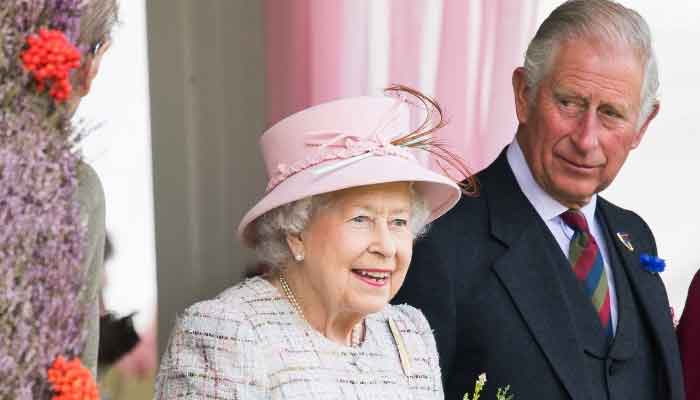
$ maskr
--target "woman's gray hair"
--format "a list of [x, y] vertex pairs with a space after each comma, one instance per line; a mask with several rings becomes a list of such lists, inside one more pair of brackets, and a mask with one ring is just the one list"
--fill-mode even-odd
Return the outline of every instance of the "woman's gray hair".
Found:
[[530, 100], [532, 104], [540, 82], [549, 71], [554, 56], [560, 44], [570, 39], [592, 38], [601, 39], [605, 42], [626, 45], [636, 52], [644, 67], [644, 76], [642, 86], [640, 116], [640, 126], [657, 104], [659, 84], [657, 60], [652, 45], [650, 29], [645, 20], [635, 11], [610, 0], [569, 0], [558, 7], [545, 19], [527, 48], [524, 64], [527, 80], [531, 95]]
[[[333, 193], [328, 193], [304, 198], [268, 211], [253, 222], [253, 226], [255, 241], [254, 248], [259, 261], [267, 265], [274, 270], [281, 268], [294, 258], [287, 243], [287, 234], [298, 235], [304, 230], [317, 211], [330, 205], [333, 201], [332, 197]], [[427, 231], [427, 223], [430, 213], [427, 204], [421, 195], [416, 192], [412, 182], [409, 187], [411, 195], [411, 224], [410, 228], [414, 238], [418, 238]]]

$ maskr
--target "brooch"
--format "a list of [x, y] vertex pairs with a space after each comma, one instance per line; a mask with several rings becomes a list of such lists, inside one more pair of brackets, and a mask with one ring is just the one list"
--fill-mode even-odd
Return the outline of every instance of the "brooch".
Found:
[[411, 375], [411, 359], [408, 353], [402, 336], [398, 327], [395, 322], [391, 317], [387, 320], [390, 330], [398, 349], [400, 362], [405, 375], [409, 378]]
[[620, 241], [629, 251], [633, 252], [634, 248], [632, 244], [630, 239], [630, 235], [627, 233], [621, 232], [617, 232], [617, 237]]

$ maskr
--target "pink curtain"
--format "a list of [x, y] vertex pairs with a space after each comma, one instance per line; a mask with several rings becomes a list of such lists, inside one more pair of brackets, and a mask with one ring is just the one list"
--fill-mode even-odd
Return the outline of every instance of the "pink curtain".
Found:
[[367, 73], [366, 58], [367, 36], [366, 1], [342, 0], [266, 0], [264, 4], [266, 49], [266, 96], [267, 100], [266, 121], [269, 126], [286, 116], [309, 106], [340, 97], [365, 94]]
[[[512, 138], [516, 124], [510, 74], [521, 63], [527, 41], [533, 32], [538, 0], [265, 0], [267, 125], [306, 107], [336, 98], [377, 92], [376, 76], [383, 77], [382, 85], [393, 83], [407, 84], [436, 97], [446, 110], [450, 123], [445, 134], [450, 145], [475, 172], [489, 164]], [[382, 56], [389, 59], [384, 63], [376, 61]]]
[[465, 22], [466, 17], [477, 8], [462, 0], [446, 0], [444, 7], [443, 30], [437, 83], [436, 98], [443, 104], [451, 117], [447, 135], [451, 143], [475, 171], [482, 169], [497, 157], [500, 150], [511, 141], [517, 126], [511, 80], [513, 69], [522, 64], [527, 41], [533, 32], [536, 1], [491, 0], [480, 2], [479, 14], [468, 19], [479, 23], [476, 40], [467, 40], [475, 29]]

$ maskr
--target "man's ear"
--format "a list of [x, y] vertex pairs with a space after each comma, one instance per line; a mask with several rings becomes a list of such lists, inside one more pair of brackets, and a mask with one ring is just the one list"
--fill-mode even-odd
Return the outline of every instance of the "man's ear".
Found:
[[512, 82], [515, 104], [517, 118], [519, 123], [522, 124], [526, 123], [529, 116], [529, 110], [530, 92], [531, 88], [528, 87], [526, 71], [524, 67], [519, 67], [514, 70], [512, 77]]
[[633, 149], [637, 148], [641, 142], [646, 131], [649, 125], [653, 119], [657, 116], [660, 109], [660, 102], [656, 102], [654, 105], [652, 110], [637, 133], [633, 143], [631, 147]]
[[86, 56], [86, 60], [76, 72], [78, 81], [75, 90], [77, 96], [82, 97], [86, 96], [90, 91], [91, 85], [99, 70], [102, 58], [110, 45], [110, 41], [108, 41], [101, 45], [95, 54]]

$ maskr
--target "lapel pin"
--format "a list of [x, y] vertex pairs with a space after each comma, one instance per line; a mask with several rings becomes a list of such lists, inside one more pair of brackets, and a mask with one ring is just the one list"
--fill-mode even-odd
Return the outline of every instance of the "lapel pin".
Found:
[[617, 236], [620, 241], [629, 251], [633, 252], [634, 248], [631, 242], [629, 234], [621, 232], [617, 232]]

